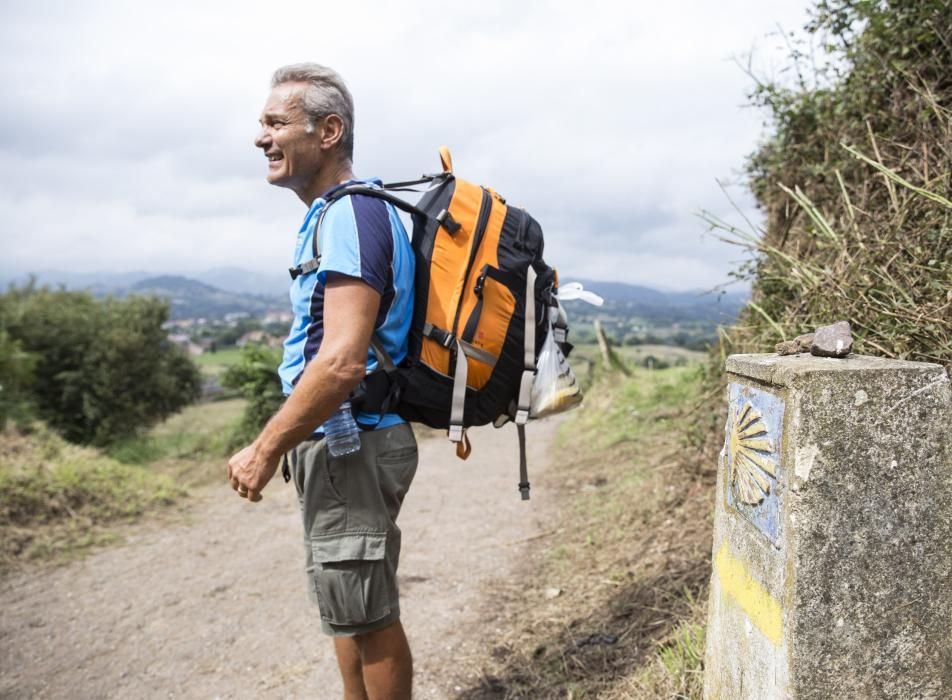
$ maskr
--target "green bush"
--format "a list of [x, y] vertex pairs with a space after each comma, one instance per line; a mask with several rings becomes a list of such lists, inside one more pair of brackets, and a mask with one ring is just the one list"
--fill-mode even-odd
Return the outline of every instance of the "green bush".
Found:
[[[102, 445], [111, 443], [176, 412], [199, 397], [202, 383], [197, 368], [182, 351], [168, 342], [162, 325], [168, 318], [167, 304], [157, 299], [141, 297], [95, 299], [90, 293], [42, 289], [29, 285], [0, 294], [0, 328], [16, 345], [6, 355], [13, 357], [17, 351], [27, 354], [34, 367], [29, 381], [19, 387], [21, 394], [27, 391], [39, 417], [70, 441]], [[21, 363], [20, 378], [27, 377]]]
[[752, 302], [728, 337], [730, 352], [766, 352], [777, 342], [842, 318], [851, 321], [859, 353], [942, 363], [952, 372], [952, 218], [952, 132], [952, 28], [949, 0], [902, 1], [822, 0], [815, 5], [805, 40], [820, 44], [832, 59], [817, 69], [807, 48], [793, 43], [788, 74], [797, 76], [793, 82], [761, 81], [752, 98], [770, 114], [771, 135], [748, 160], [751, 187], [766, 218], [766, 230], [739, 230], [709, 217], [715, 226], [732, 231], [730, 238], [749, 248], [755, 255], [737, 274], [752, 280]]
[[284, 400], [282, 384], [277, 370], [281, 360], [280, 351], [260, 345], [249, 344], [243, 348], [238, 363], [228, 368], [222, 378], [222, 386], [236, 390], [248, 401], [240, 424], [232, 440], [232, 446], [236, 447], [251, 443]]
[[22, 421], [30, 416], [29, 388], [32, 382], [36, 358], [23, 350], [19, 342], [12, 338], [4, 328], [0, 327], [0, 430], [11, 419]]

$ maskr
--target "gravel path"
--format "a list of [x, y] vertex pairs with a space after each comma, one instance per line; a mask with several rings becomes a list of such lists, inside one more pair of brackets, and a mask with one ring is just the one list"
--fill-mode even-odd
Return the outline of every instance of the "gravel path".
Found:
[[[100, 550], [75, 563], [21, 572], [0, 582], [0, 698], [340, 698], [341, 688], [330, 642], [320, 632], [316, 611], [307, 603], [302, 568], [301, 526], [294, 491], [277, 476], [259, 504], [248, 504], [222, 485], [197, 492], [184, 522], [163, 523], [152, 520], [136, 527], [123, 545]], [[541, 513], [548, 507], [544, 473], [547, 445], [554, 439], [555, 421], [540, 421], [529, 426], [529, 461], [534, 499], [524, 504], [516, 491], [518, 456], [516, 433], [513, 427], [472, 429], [473, 454], [466, 463], [457, 459], [449, 442], [433, 437], [420, 440], [420, 466], [400, 518], [404, 544], [400, 575], [403, 621], [415, 655], [415, 698], [453, 698], [454, 661], [461, 651], [492, 642], [493, 631], [480, 624], [477, 610], [485, 603], [487, 583], [505, 578], [534, 544], [531, 538], [544, 530]]]

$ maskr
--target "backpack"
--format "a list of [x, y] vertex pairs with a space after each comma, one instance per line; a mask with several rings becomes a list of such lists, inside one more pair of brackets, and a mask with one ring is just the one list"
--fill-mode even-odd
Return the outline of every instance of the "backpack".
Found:
[[[376, 336], [370, 342], [380, 369], [367, 375], [351, 396], [353, 412], [398, 413], [405, 420], [447, 430], [461, 460], [468, 457], [472, 449], [465, 430], [470, 426], [514, 422], [518, 428], [520, 449], [520, 492], [524, 501], [529, 498], [524, 429], [530, 413], [530, 395], [538, 356], [551, 323], [563, 355], [570, 353], [564, 314], [548, 313], [559, 306], [557, 272], [543, 261], [543, 229], [525, 210], [508, 205], [505, 199], [493, 190], [456, 177], [448, 148], [440, 147], [442, 172], [412, 181], [387, 184], [380, 189], [361, 184], [348, 185], [332, 193], [319, 217], [313, 239], [313, 259], [291, 270], [292, 278], [317, 269], [320, 262], [319, 233], [323, 216], [337, 199], [355, 194], [381, 198], [409, 214], [413, 222], [411, 244], [415, 258], [415, 298], [407, 358], [395, 367]], [[428, 185], [415, 206], [391, 193]]]

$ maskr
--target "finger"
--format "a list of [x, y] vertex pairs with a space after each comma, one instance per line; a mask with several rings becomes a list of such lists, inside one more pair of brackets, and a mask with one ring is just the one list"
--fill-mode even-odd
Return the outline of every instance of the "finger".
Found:
[[248, 498], [249, 496], [249, 490], [243, 487], [238, 487], [236, 490], [238, 495], [243, 498]]
[[257, 502], [263, 499], [260, 491], [250, 490], [247, 496], [249, 501], [253, 502]]

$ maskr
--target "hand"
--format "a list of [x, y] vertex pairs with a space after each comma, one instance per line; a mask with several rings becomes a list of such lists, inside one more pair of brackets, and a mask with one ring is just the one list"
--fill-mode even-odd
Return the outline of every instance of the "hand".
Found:
[[280, 459], [279, 455], [272, 458], [263, 455], [255, 443], [244, 448], [232, 456], [228, 463], [228, 479], [232, 486], [240, 496], [254, 502], [261, 501], [261, 492], [276, 472]]

